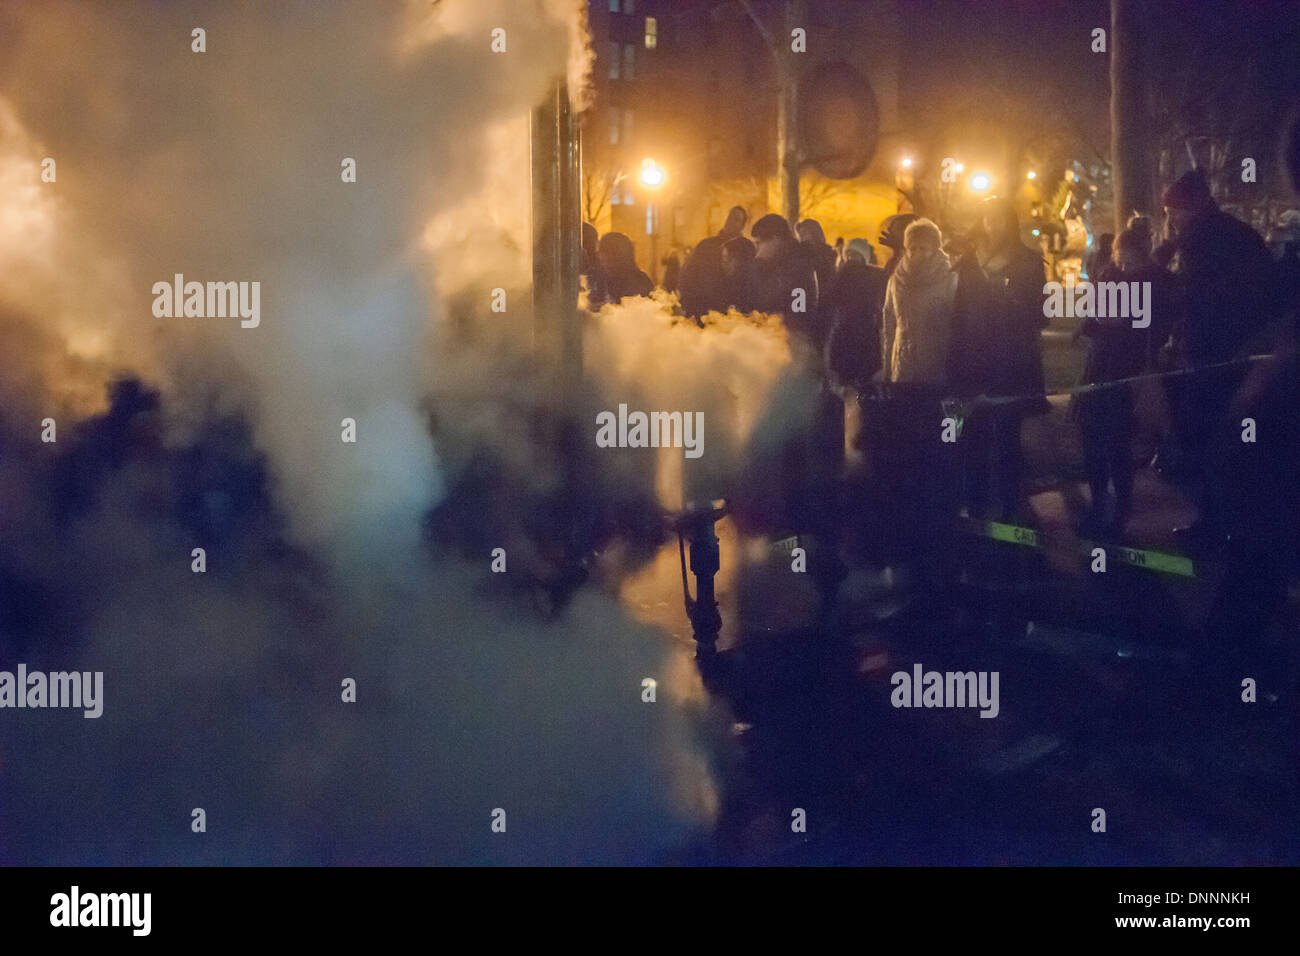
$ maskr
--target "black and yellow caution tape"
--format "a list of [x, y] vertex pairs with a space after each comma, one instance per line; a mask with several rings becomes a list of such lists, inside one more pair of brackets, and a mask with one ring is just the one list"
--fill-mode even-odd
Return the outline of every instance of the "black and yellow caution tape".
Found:
[[[1079, 539], [1075, 547], [1082, 556], [1090, 556], [1095, 548], [1102, 548], [1108, 560], [1176, 576], [1191, 578], [1197, 577], [1193, 560], [1185, 556], [1147, 549], [1101, 543]], [[1043, 550], [1048, 546], [1049, 540], [1046, 535], [1037, 530], [1003, 522], [966, 519], [961, 522], [962, 531], [999, 542], [1011, 543]]]
[[1269, 360], [1281, 362], [1284, 356], [1272, 353], [1262, 353], [1213, 364], [1143, 373], [1138, 375], [1049, 391], [1044, 393], [1003, 396], [980, 395], [962, 398], [940, 395], [935, 386], [915, 386], [911, 383], [873, 383], [870, 398], [887, 399], [906, 396], [940, 401], [947, 415], [964, 416], [981, 407], [1023, 404], [1048, 398], [1057, 398], [1089, 394], [1148, 381], [1200, 376], [1208, 372], [1236, 367], [1242, 367]]

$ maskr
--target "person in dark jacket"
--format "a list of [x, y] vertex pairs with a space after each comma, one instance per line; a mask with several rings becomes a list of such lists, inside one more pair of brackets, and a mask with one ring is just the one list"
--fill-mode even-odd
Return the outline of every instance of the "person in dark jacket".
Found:
[[727, 308], [726, 295], [727, 284], [722, 267], [722, 248], [727, 242], [742, 235], [747, 219], [747, 213], [742, 206], [733, 206], [722, 229], [717, 235], [702, 239], [681, 269], [681, 305], [685, 314], [696, 318], [710, 311], [722, 311]]
[[[1183, 175], [1168, 188], [1162, 198], [1171, 235], [1174, 282], [1179, 309], [1170, 344], [1173, 365], [1194, 370], [1245, 356], [1251, 339], [1273, 320], [1277, 305], [1273, 262], [1261, 237], [1248, 225], [1220, 210], [1212, 197], [1206, 177], [1199, 168]], [[1214, 445], [1213, 438], [1224, 426], [1228, 406], [1245, 373], [1241, 367], [1226, 367], [1169, 380], [1168, 391], [1175, 442], [1184, 478], [1203, 480], [1198, 502], [1202, 518], [1191, 526], [1175, 530], [1185, 546], [1198, 548], [1222, 538], [1225, 530], [1217, 518], [1215, 486], [1220, 480], [1204, 453]]]
[[1163, 199], [1177, 259], [1174, 271], [1182, 302], [1182, 313], [1175, 332], [1176, 345], [1188, 368], [1231, 360], [1241, 354], [1251, 336], [1264, 328], [1272, 318], [1276, 306], [1273, 283], [1274, 266], [1263, 239], [1249, 225], [1222, 211], [1212, 198], [1206, 178], [1199, 169], [1183, 175], [1166, 190]]
[[787, 221], [779, 214], [768, 214], [756, 221], [751, 231], [757, 254], [749, 272], [749, 288], [754, 308], [759, 311], [783, 315], [788, 331], [810, 349], [813, 356], [821, 356], [824, 345], [824, 330], [818, 327], [816, 275], [810, 259], [795, 239]]
[[834, 317], [827, 302], [837, 271], [837, 260], [834, 248], [826, 242], [824, 231], [818, 220], [809, 218], [799, 222], [796, 232], [800, 247], [812, 265], [817, 282], [817, 293], [818, 303], [814, 323], [821, 348], [825, 348], [834, 325]]
[[1047, 324], [1043, 309], [1045, 272], [1041, 254], [1022, 243], [1017, 216], [1008, 200], [996, 198], [985, 201], [981, 228], [957, 263], [958, 297], [954, 310], [953, 377], [960, 390], [972, 395], [1019, 399], [975, 410], [965, 427], [968, 450], [968, 505], [973, 515], [993, 504], [996, 516], [1009, 520], [1025, 509], [1021, 488], [1024, 464], [1020, 433], [1025, 416], [1047, 412], [1040, 334]]
[[1041, 253], [1025, 245], [1021, 239], [1018, 220], [1010, 201], [993, 197], [984, 203], [982, 242], [976, 244], [980, 267], [990, 282], [994, 308], [999, 312], [997, 334], [1003, 359], [995, 380], [987, 383], [996, 390], [986, 394], [1027, 396], [1025, 410], [1042, 412], [1047, 410], [1040, 398], [1045, 390], [1040, 334], [1049, 322], [1043, 311], [1045, 272]]
[[1106, 232], [1099, 235], [1096, 247], [1092, 253], [1087, 256], [1086, 266], [1087, 277], [1093, 281], [1098, 281], [1100, 274], [1112, 265], [1115, 237], [1113, 233]]
[[[1122, 533], [1131, 513], [1133, 480], [1132, 440], [1134, 428], [1134, 392], [1131, 384], [1112, 386], [1076, 395], [1071, 413], [1079, 424], [1092, 505], [1080, 522], [1080, 530], [1089, 534]], [[1168, 276], [1151, 258], [1149, 239], [1141, 230], [1125, 229], [1114, 246], [1115, 262], [1106, 266], [1096, 263], [1098, 282], [1144, 283], [1138, 287], [1148, 291], [1149, 327], [1136, 329], [1130, 316], [1083, 318], [1077, 332], [1088, 344], [1080, 385], [1095, 385], [1137, 376], [1147, 369], [1150, 350], [1147, 341], [1151, 330], [1165, 327], [1164, 318], [1156, 318], [1156, 310], [1167, 310]]]
[[617, 304], [626, 296], [649, 296], [653, 288], [652, 280], [636, 266], [634, 245], [626, 235], [618, 232], [610, 232], [601, 237], [599, 244], [599, 259], [604, 276], [606, 296], [605, 301]]
[[588, 293], [590, 303], [597, 308], [605, 299], [603, 272], [599, 261], [598, 246], [599, 242], [598, 233], [594, 225], [584, 221], [581, 228], [580, 274]]
[[730, 240], [722, 248], [722, 264], [725, 281], [725, 300], [727, 308], [734, 308], [743, 313], [754, 311], [748, 286], [750, 269], [756, 254], [754, 243], [742, 236]]
[[676, 252], [671, 252], [661, 260], [661, 265], [663, 266], [661, 287], [668, 292], [679, 292], [681, 261]]
[[818, 282], [819, 295], [829, 292], [836, 271], [837, 259], [835, 249], [826, 242], [824, 232], [819, 222], [813, 219], [804, 219], [799, 223], [796, 231], [800, 243], [807, 253], [813, 265]]
[[828, 368], [841, 383], [852, 386], [861, 392], [868, 388], [873, 375], [880, 369], [881, 357], [880, 333], [881, 327], [881, 311], [887, 279], [884, 269], [868, 263], [869, 245], [864, 239], [852, 239], [846, 248], [843, 262], [830, 290], [828, 306], [832, 321], [832, 329], [827, 355]]

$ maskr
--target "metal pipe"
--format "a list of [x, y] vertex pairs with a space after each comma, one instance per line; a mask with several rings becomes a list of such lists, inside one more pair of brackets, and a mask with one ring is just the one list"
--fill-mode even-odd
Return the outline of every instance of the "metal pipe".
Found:
[[532, 220], [534, 335], [535, 354], [551, 375], [560, 397], [569, 392], [563, 385], [577, 380], [582, 370], [581, 325], [577, 309], [581, 243], [580, 222], [580, 146], [565, 79], [555, 78], [543, 103], [533, 109], [531, 127]]

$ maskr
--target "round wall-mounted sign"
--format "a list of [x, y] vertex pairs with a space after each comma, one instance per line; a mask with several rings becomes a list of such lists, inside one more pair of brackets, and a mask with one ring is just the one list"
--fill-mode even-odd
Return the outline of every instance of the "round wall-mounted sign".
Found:
[[846, 62], [831, 62], [817, 66], [805, 73], [800, 82], [798, 104], [799, 128], [804, 162], [828, 178], [845, 179], [856, 177], [867, 167], [877, 148], [879, 129], [879, 113], [874, 95], [868, 82], [856, 68]]

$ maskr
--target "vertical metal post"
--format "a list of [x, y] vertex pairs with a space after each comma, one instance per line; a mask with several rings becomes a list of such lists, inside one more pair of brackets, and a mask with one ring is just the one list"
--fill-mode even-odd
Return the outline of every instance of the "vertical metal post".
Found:
[[559, 291], [561, 308], [559, 313], [560, 371], [567, 382], [576, 382], [582, 374], [582, 326], [577, 306], [580, 289], [581, 247], [581, 149], [578, 125], [572, 109], [566, 82], [560, 80], [556, 85], [557, 117], [557, 153], [559, 187], [557, 221], [560, 266]]
[[785, 31], [773, 36], [758, 15], [750, 0], [738, 0], [751, 19], [774, 57], [778, 84], [777, 150], [778, 156], [778, 178], [781, 190], [782, 214], [791, 224], [792, 230], [797, 224], [800, 215], [799, 202], [800, 161], [797, 128], [797, 83], [798, 71], [795, 65], [791, 32], [795, 26], [807, 28], [807, 0], [786, 0], [784, 5]]
[[1111, 0], [1110, 62], [1111, 72], [1111, 142], [1116, 236], [1120, 233], [1130, 213], [1151, 214], [1153, 210], [1151, 163], [1145, 132], [1147, 120], [1144, 69], [1141, 46], [1143, 4], [1136, 0]]
[[793, 229], [799, 221], [800, 211], [799, 189], [800, 183], [800, 166], [797, 106], [797, 87], [798, 71], [792, 46], [791, 31], [796, 27], [807, 29], [806, 0], [786, 0], [786, 28], [784, 36], [775, 37], [780, 86], [778, 108], [778, 145], [779, 175], [782, 193], [782, 213]]
[[534, 345], [538, 360], [550, 370], [560, 397], [568, 393], [563, 384], [576, 381], [582, 370], [581, 325], [577, 311], [580, 259], [580, 146], [565, 80], [555, 79], [544, 102], [533, 110], [531, 127], [532, 225], [534, 333]]
[[[678, 529], [683, 585], [687, 615], [691, 622], [694, 638], [701, 653], [708, 654], [714, 650], [722, 623], [716, 599], [715, 576], [720, 569], [720, 543], [715, 532], [714, 513], [702, 513], [679, 525]], [[689, 536], [689, 567], [696, 580], [696, 595], [691, 597], [687, 577], [686, 536]]]

